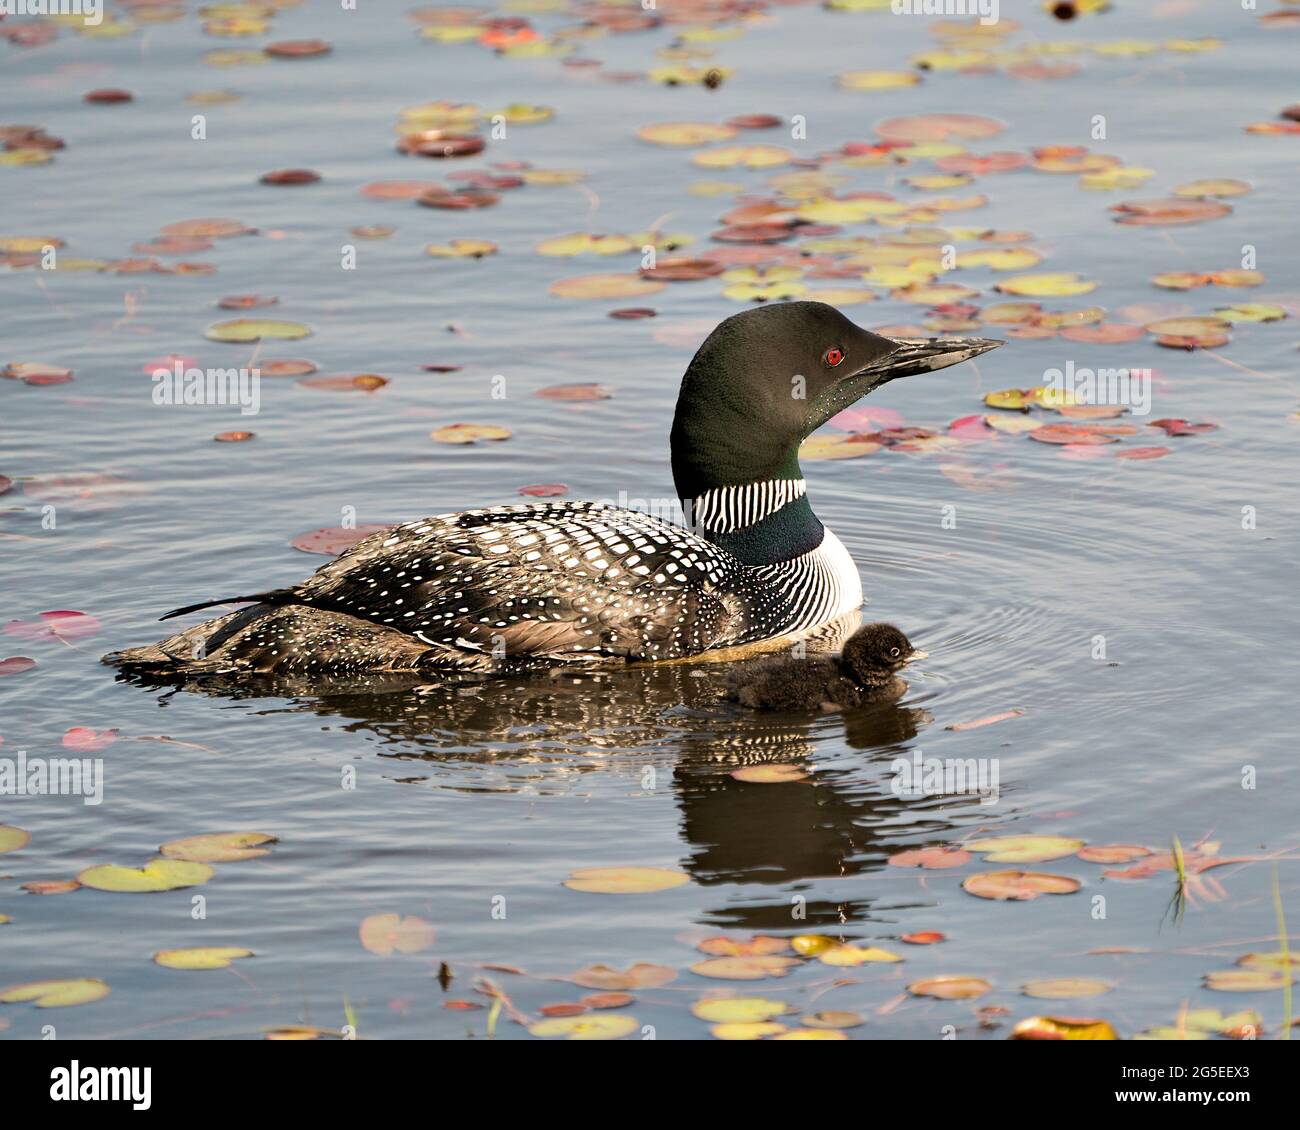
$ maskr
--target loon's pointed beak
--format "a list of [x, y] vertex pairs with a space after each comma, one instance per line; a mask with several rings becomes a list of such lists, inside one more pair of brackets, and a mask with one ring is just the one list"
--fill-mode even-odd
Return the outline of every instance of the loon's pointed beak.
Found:
[[909, 654], [905, 660], [905, 664], [909, 664], [916, 661], [925, 659], [929, 657], [929, 652], [918, 649], [913, 649]]
[[1005, 343], [996, 339], [962, 338], [932, 338], [928, 339], [891, 339], [897, 348], [861, 370], [854, 376], [871, 376], [875, 381], [874, 387], [900, 377], [937, 370], [962, 362], [989, 351]]

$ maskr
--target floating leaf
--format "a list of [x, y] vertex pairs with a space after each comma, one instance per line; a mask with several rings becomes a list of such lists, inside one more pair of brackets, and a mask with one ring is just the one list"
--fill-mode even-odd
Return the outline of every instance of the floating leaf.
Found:
[[89, 1003], [102, 999], [110, 993], [109, 985], [97, 979], [84, 978], [68, 980], [44, 980], [9, 986], [0, 990], [0, 1003], [13, 1003], [32, 1002], [39, 1008], [65, 1007]]
[[403, 916], [390, 912], [367, 916], [360, 925], [359, 936], [363, 947], [370, 952], [382, 956], [389, 956], [394, 953], [411, 954], [429, 949], [436, 941], [436, 931], [430, 923], [414, 915]]
[[659, 987], [676, 979], [677, 971], [669, 967], [639, 961], [624, 970], [617, 970], [603, 964], [593, 965], [572, 975], [569, 980], [582, 987], [610, 991], [653, 988]]
[[0, 660], [0, 677], [21, 674], [34, 668], [38, 665], [35, 660], [25, 656], [12, 656]]
[[1198, 223], [1224, 216], [1232, 212], [1231, 206], [1210, 200], [1170, 198], [1121, 204], [1113, 207], [1112, 211], [1119, 213], [1115, 218], [1116, 223], [1139, 226], [1174, 226]]
[[1081, 848], [1077, 853], [1078, 857], [1088, 862], [1103, 864], [1111, 864], [1128, 862], [1152, 855], [1151, 849], [1138, 845], [1112, 844], [1108, 845], [1091, 845]]
[[28, 831], [12, 825], [0, 824], [0, 854], [19, 850], [24, 847], [30, 842], [31, 836]]
[[863, 964], [879, 962], [888, 963], [900, 962], [904, 959], [896, 954], [878, 947], [861, 947], [851, 944], [842, 944], [826, 950], [818, 955], [821, 962], [835, 966], [855, 966]]
[[[967, 722], [945, 725], [946, 730], [957, 732], [962, 732], [981, 728], [1025, 715], [1024, 709], [1018, 708], [983, 717]], [[989, 418], [990, 424], [993, 418]]]
[[279, 842], [277, 837], [259, 832], [222, 832], [205, 834], [169, 842], [162, 845], [158, 851], [165, 857], [203, 863], [242, 861], [268, 855], [270, 850], [263, 845]]
[[691, 879], [685, 872], [664, 868], [627, 866], [623, 867], [601, 867], [576, 869], [562, 885], [572, 890], [603, 894], [631, 894], [652, 893], [671, 889], [688, 883]]
[[622, 1038], [638, 1030], [639, 1024], [636, 1019], [626, 1014], [609, 1013], [545, 1019], [534, 1023], [528, 1027], [529, 1034], [540, 1037], [561, 1037], [572, 1040], [605, 1040]]
[[1045, 999], [1073, 999], [1095, 996], [1111, 991], [1112, 986], [1104, 981], [1082, 978], [1062, 978], [1058, 979], [1030, 981], [1021, 986], [1021, 992], [1027, 996]]
[[154, 962], [165, 967], [180, 970], [211, 970], [228, 968], [233, 960], [254, 956], [252, 951], [241, 947], [224, 947], [214, 946], [167, 950], [159, 951], [153, 955]]
[[1013, 1030], [1010, 1038], [1024, 1040], [1036, 1039], [1055, 1040], [1115, 1040], [1119, 1038], [1110, 1024], [1103, 1020], [1087, 1018], [1032, 1017], [1018, 1023]]
[[824, 935], [801, 935], [793, 938], [791, 944], [795, 951], [803, 956], [817, 956], [841, 944], [838, 940]]
[[970, 852], [960, 848], [940, 847], [932, 847], [908, 850], [891, 855], [888, 861], [891, 866], [913, 866], [928, 869], [944, 869], [962, 866], [970, 861], [973, 857]]
[[723, 936], [704, 939], [696, 946], [700, 951], [714, 956], [744, 956], [758, 954], [786, 953], [791, 949], [790, 942], [785, 938], [773, 936], [758, 935], [749, 939], [734, 939]]
[[337, 556], [371, 535], [390, 528], [386, 525], [374, 524], [360, 524], [354, 527], [326, 527], [295, 536], [290, 542], [291, 546], [302, 551], [330, 556]]
[[948, 1000], [957, 1000], [972, 999], [983, 995], [992, 989], [991, 983], [981, 978], [952, 975], [945, 975], [914, 982], [907, 986], [908, 991], [914, 995], [932, 997]]
[[492, 425], [480, 425], [459, 423], [441, 427], [430, 433], [431, 438], [440, 443], [459, 445], [471, 444], [480, 441], [488, 441], [499, 442], [510, 438], [512, 434], [508, 428]]
[[902, 935], [900, 939], [905, 943], [917, 945], [928, 945], [940, 943], [946, 940], [946, 935], [938, 931], [920, 931]]
[[1173, 191], [1175, 196], [1192, 198], [1215, 197], [1231, 197], [1243, 195], [1251, 191], [1251, 186], [1248, 182], [1229, 178], [1213, 178], [1193, 181], [1176, 187]]
[[430, 244], [425, 247], [425, 253], [433, 257], [456, 258], [472, 258], [479, 259], [496, 253], [498, 249], [494, 243], [484, 240], [454, 239], [446, 244]]
[[921, 82], [921, 76], [911, 71], [884, 70], [844, 72], [837, 76], [838, 84], [845, 89], [873, 91], [902, 89], [917, 85]]
[[82, 886], [102, 891], [118, 893], [149, 893], [166, 891], [201, 885], [213, 876], [215, 870], [206, 864], [172, 859], [157, 859], [147, 862], [143, 868], [137, 869], [112, 864], [95, 866], [82, 871], [76, 878]]
[[971, 851], [987, 853], [987, 862], [1011, 862], [1016, 863], [1039, 862], [1060, 858], [1075, 854], [1083, 845], [1083, 841], [1059, 836], [1039, 835], [1010, 835], [969, 841], [964, 845]]
[[807, 1028], [837, 1030], [858, 1027], [864, 1024], [864, 1018], [857, 1012], [841, 1010], [823, 1010], [804, 1017], [802, 1022]]
[[1294, 977], [1282, 969], [1256, 968], [1239, 968], [1235, 969], [1215, 971], [1205, 974], [1205, 987], [1210, 990], [1232, 992], [1276, 991], [1294, 983]]
[[1030, 900], [1045, 894], [1067, 894], [1076, 892], [1081, 886], [1080, 881], [1064, 876], [1014, 870], [1005, 870], [975, 874], [963, 880], [962, 888], [976, 897], [998, 900]]
[[712, 1023], [738, 1024], [743, 1023], [760, 1023], [790, 1011], [790, 1006], [781, 1001], [755, 997], [740, 997], [716, 998], [708, 997], [696, 1001], [690, 1010], [697, 1018]]
[[568, 402], [588, 401], [608, 399], [613, 395], [606, 386], [593, 382], [585, 382], [550, 386], [537, 390], [534, 395], [544, 399]]
[[799, 459], [813, 461], [848, 459], [870, 455], [880, 450], [882, 445], [874, 442], [858, 440], [848, 435], [816, 434], [803, 441], [799, 449]]
[[787, 1026], [777, 1022], [750, 1021], [752, 1022], [735, 1022], [721, 1023], [712, 1027], [710, 1031], [716, 1038], [726, 1040], [756, 1040], [786, 1032]]
[[668, 122], [648, 125], [639, 129], [636, 135], [639, 139], [656, 145], [691, 147], [734, 138], [738, 130], [733, 126], [709, 123], [689, 122]]
[[248, 319], [237, 319], [212, 325], [205, 332], [205, 337], [214, 341], [234, 343], [249, 343], [268, 339], [281, 340], [299, 340], [312, 334], [310, 328], [297, 322]]
[[770, 977], [783, 977], [799, 962], [796, 958], [774, 955], [753, 955], [749, 956], [717, 957], [697, 962], [690, 967], [691, 971], [701, 976], [729, 980], [755, 980]]
[[549, 291], [554, 296], [575, 299], [595, 299], [639, 297], [659, 292], [667, 285], [659, 280], [645, 278], [638, 274], [596, 274], [560, 280], [551, 284]]
[[1083, 279], [1076, 273], [1066, 273], [1062, 272], [1021, 275], [998, 282], [996, 289], [1004, 293], [1033, 297], [1056, 297], [1075, 296], [1089, 293], [1097, 288], [1097, 284]]

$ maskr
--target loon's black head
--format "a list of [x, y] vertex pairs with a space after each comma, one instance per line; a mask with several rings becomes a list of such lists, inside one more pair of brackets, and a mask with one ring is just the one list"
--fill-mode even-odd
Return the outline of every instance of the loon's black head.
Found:
[[694, 357], [682, 381], [672, 433], [673, 470], [680, 498], [694, 498], [711, 489], [772, 479], [798, 478], [797, 445], [827, 420], [882, 384], [903, 376], [944, 368], [992, 349], [1002, 342], [983, 339], [894, 340], [864, 330], [827, 303], [801, 301], [759, 306], [725, 319], [707, 338]]
[[925, 657], [927, 653], [915, 649], [902, 631], [891, 624], [878, 622], [864, 625], [844, 644], [840, 660], [841, 666], [854, 681], [863, 686], [879, 685], [889, 681], [908, 662]]

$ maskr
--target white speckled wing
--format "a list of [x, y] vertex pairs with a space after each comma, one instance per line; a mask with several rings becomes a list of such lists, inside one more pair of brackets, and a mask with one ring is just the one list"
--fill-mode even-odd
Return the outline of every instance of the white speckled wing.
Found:
[[580, 502], [508, 506], [441, 515], [375, 534], [317, 572], [296, 591], [304, 604], [345, 613], [408, 633], [437, 650], [492, 656], [497, 666], [514, 667], [610, 657], [651, 660], [677, 658], [727, 644], [744, 629], [745, 605], [732, 592], [745, 568], [727, 552], [679, 527], [639, 512]]

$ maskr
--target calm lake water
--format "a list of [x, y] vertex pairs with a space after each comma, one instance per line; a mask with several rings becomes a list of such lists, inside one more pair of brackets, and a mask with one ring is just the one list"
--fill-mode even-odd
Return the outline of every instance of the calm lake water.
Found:
[[[4, 1036], [246, 1037], [292, 1023], [340, 1031], [350, 1010], [362, 1038], [483, 1038], [490, 1024], [475, 982], [490, 978], [526, 1017], [590, 991], [563, 980], [591, 964], [669, 966], [677, 975], [618, 1011], [662, 1038], [706, 1038], [691, 1003], [722, 990], [862, 1015], [850, 1038], [1006, 1038], [1012, 1023], [1043, 1013], [1103, 1017], [1124, 1037], [1173, 1023], [1181, 1008], [1257, 1011], [1270, 1038], [1285, 1021], [1281, 989], [1228, 994], [1203, 987], [1204, 975], [1278, 946], [1273, 883], [1300, 931], [1296, 782], [1297, 318], [1300, 308], [1295, 186], [1300, 137], [1246, 132], [1292, 100], [1297, 29], [1211, 2], [1133, 4], [1065, 23], [1032, 4], [1001, 4], [1008, 46], [1055, 42], [1078, 72], [1048, 79], [934, 67], [909, 89], [852, 90], [835, 82], [844, 71], [902, 70], [939, 44], [932, 19], [781, 3], [713, 25], [735, 39], [694, 36], [712, 5], [658, 5], [679, 24], [570, 39], [570, 59], [425, 39], [403, 3], [284, 6], [258, 35], [206, 34], [195, 4], [173, 21], [111, 8], [123, 32], [0, 46], [3, 124], [39, 127], [67, 143], [46, 164], [0, 166], [5, 235], [61, 239], [63, 259], [138, 260], [166, 223], [225, 216], [257, 231], [157, 261], [211, 264], [214, 274], [0, 267], [6, 362], [70, 367], [71, 383], [0, 382], [2, 621], [73, 609], [95, 617], [99, 632], [66, 640], [10, 626], [0, 651], [38, 664], [0, 679], [0, 757], [58, 758], [70, 727], [118, 731], [103, 748], [104, 798], [0, 796], [0, 820], [32, 835], [0, 865], [0, 982], [97, 977], [112, 995], [74, 1008], [0, 1007]], [[967, 424], [945, 442], [805, 465], [813, 507], [859, 562], [870, 617], [894, 621], [927, 651], [902, 702], [853, 716], [746, 715], [720, 701], [720, 668], [688, 666], [442, 685], [274, 688], [244, 696], [118, 681], [99, 655], [161, 637], [158, 614], [195, 600], [293, 583], [324, 562], [289, 545], [308, 530], [516, 501], [525, 484], [566, 484], [569, 498], [671, 498], [667, 434], [680, 373], [711, 326], [742, 307], [715, 277], [626, 298], [570, 300], [547, 293], [557, 279], [637, 270], [638, 256], [538, 255], [537, 242], [569, 233], [677, 232], [694, 238], [685, 256], [761, 245], [711, 240], [736, 201], [777, 196], [771, 178], [813, 168], [700, 168], [691, 157], [719, 146], [663, 147], [636, 139], [642, 125], [772, 113], [785, 123], [722, 144], [780, 146], [808, 162], [851, 142], [875, 143], [886, 118], [937, 113], [980, 114], [1005, 128], [960, 144], [979, 154], [1081, 145], [1151, 173], [1142, 184], [1099, 191], [1026, 167], [927, 193], [901, 179], [939, 172], [927, 156], [875, 165], [827, 162], [841, 192], [887, 192], [906, 202], [986, 196], [983, 206], [911, 225], [1027, 232], [1041, 266], [1100, 284], [1090, 295], [1021, 299], [992, 290], [1016, 271], [958, 270], [976, 308], [1021, 300], [1135, 325], [1242, 303], [1280, 305], [1291, 319], [1233, 325], [1229, 345], [1196, 351], [1021, 336], [975, 363], [895, 384], [858, 406], [942, 435], [996, 389], [1035, 387], [1064, 364], [1154, 368], [1152, 411], [1114, 445], [1064, 448]], [[887, 864], [892, 853], [1014, 833], [1168, 850], [1173, 840], [1243, 862], [1205, 872], [1178, 922], [1172, 870], [1125, 880], [1080, 857], [926, 870]], [[91, 890], [37, 897], [20, 886], [106, 864], [140, 867], [168, 840], [232, 829], [278, 836], [269, 855], [223, 864], [203, 887], [144, 895]], [[210, 368], [306, 357], [325, 375], [381, 374], [382, 389], [339, 392], [266, 376], [255, 417], [228, 406], [157, 406], [148, 372], [170, 354]], [[705, 937], [823, 934], [896, 952], [906, 961], [839, 968], [803, 960], [784, 977], [732, 983], [690, 972]], [[552, 121], [508, 125], [478, 156], [432, 161], [394, 149], [402, 109], [438, 100], [498, 111], [515, 102], [554, 109]], [[580, 171], [582, 181], [503, 189], [495, 206], [461, 211], [362, 195], [370, 183], [520, 169]], [[1157, 199], [1204, 177], [1248, 181], [1222, 218], [1174, 227], [1116, 224], [1113, 204]], [[999, 795], [896, 796], [893, 761], [916, 756], [996, 762]], [[1001, 903], [962, 891], [969, 875], [1017, 866], [1078, 879], [1078, 893]], [[658, 893], [601, 896], [562, 886], [574, 869], [623, 865], [679, 869], [690, 881]], [[418, 916], [437, 931], [410, 955], [367, 953], [358, 926], [382, 913]], [[312, 336], [252, 347], [205, 340], [210, 324], [244, 316], [302, 321]], [[155, 951], [200, 946], [246, 946], [256, 956], [211, 973], [160, 968]], [[1152, 274], [1238, 269], [1253, 246], [1262, 285], [1159, 290]], [[930, 308], [876, 286], [876, 301], [842, 307], [870, 328], [925, 322]], [[329, 55], [215, 66], [209, 54], [315, 37], [333, 45]], [[500, 11], [550, 36], [608, 8], [518, 3]], [[944, 974], [984, 978], [992, 988], [970, 1001], [909, 996], [906, 985]], [[1078, 977], [1106, 981], [1109, 993], [1064, 1002], [1023, 996], [1025, 981]], [[507, 442], [447, 446], [429, 433], [453, 422], [503, 426]], [[646, 78], [668, 65], [729, 68], [718, 89]], [[768, 761], [802, 765], [802, 782], [746, 783], [733, 770]], [[432, 258], [424, 246], [472, 237], [498, 246], [485, 258]], [[610, 398], [569, 404], [534, 393], [570, 382], [600, 382]], [[271, 187], [258, 177], [282, 167], [316, 170], [319, 183]], [[1216, 430], [1168, 438], [1147, 419], [1216, 423]], [[221, 298], [275, 295], [271, 309], [220, 310]], [[1022, 716], [965, 732], [945, 728], [1013, 709]], [[894, 229], [856, 221], [837, 234], [885, 239]], [[129, 89], [133, 102], [86, 104], [85, 92]], [[1116, 458], [1117, 450], [1161, 446], [1164, 458]], [[1218, 47], [1182, 52], [1161, 45], [1207, 37]], [[221, 89], [241, 98], [212, 105], [186, 98]], [[703, 180], [740, 186], [712, 196], [688, 190]], [[947, 935], [934, 946], [899, 941], [923, 930]], [[495, 1038], [529, 1038], [504, 1014]], [[653, 308], [654, 318], [609, 318], [627, 306]], [[355, 227], [394, 226], [387, 238], [358, 238]], [[975, 315], [970, 335], [1008, 337]], [[662, 56], [684, 32], [691, 59]], [[811, 278], [812, 291], [865, 283]]]

